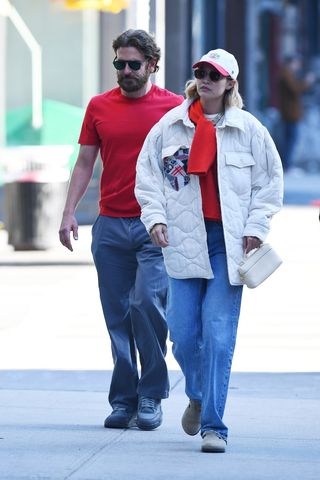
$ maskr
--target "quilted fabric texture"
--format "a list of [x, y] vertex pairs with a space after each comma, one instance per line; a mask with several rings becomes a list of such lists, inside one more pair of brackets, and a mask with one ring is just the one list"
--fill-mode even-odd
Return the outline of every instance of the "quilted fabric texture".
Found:
[[[162, 250], [168, 274], [174, 278], [213, 278], [214, 274], [210, 266], [206, 238], [206, 233], [202, 209], [199, 179], [196, 175], [186, 175], [188, 154], [194, 133], [194, 124], [189, 120], [188, 111], [190, 100], [185, 100], [181, 105], [168, 112], [153, 128], [147, 137], [138, 159], [135, 193], [142, 210], [141, 219], [149, 232], [156, 223], [162, 223], [168, 226], [169, 246]], [[226, 110], [223, 120], [217, 127], [217, 146], [218, 180], [230, 283], [234, 285], [243, 284], [237, 270], [243, 258], [242, 236], [256, 236], [264, 242], [269, 231], [271, 217], [282, 207], [283, 189], [283, 177], [281, 161], [273, 141], [265, 127], [252, 114], [235, 107]]]

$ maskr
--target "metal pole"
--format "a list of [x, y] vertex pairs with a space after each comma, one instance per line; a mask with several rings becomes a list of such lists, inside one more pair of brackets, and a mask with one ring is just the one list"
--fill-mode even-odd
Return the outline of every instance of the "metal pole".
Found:
[[2, 0], [1, 5], [4, 4], [4, 9], [5, 13], [10, 19], [22, 38], [29, 48], [31, 52], [32, 68], [32, 126], [36, 129], [41, 128], [43, 124], [42, 103], [42, 51], [40, 46], [23, 20], [13, 5], [7, 0]]
[[158, 86], [164, 88], [165, 84], [165, 0], [156, 0], [156, 27], [155, 31], [157, 44], [160, 48], [161, 52], [161, 56], [159, 64], [159, 70], [156, 74], [156, 82]]
[[249, 111], [255, 115], [258, 115], [258, 99], [257, 95], [258, 89], [257, 69], [259, 54], [260, 56], [258, 37], [258, 30], [257, 30], [259, 11], [259, 7], [255, 1], [247, 0], [247, 6], [246, 10], [247, 14], [246, 21], [245, 44], [246, 52], [246, 63], [245, 65], [246, 73], [245, 77], [246, 107]]
[[126, 28], [129, 29], [133, 28], [134, 29], [142, 29], [148, 31], [149, 27], [150, 10], [149, 9], [149, 0], [131, 0], [129, 6], [126, 10]]
[[6, 21], [4, 17], [0, 17], [0, 120], [0, 138], [0, 145], [5, 145], [6, 141], [6, 67], [5, 69], [6, 61]]
[[90, 10], [84, 10], [83, 13], [83, 94], [82, 103], [85, 108], [91, 98], [99, 93], [100, 87], [99, 76], [100, 68], [99, 64], [100, 52], [99, 44], [100, 40], [100, 15], [98, 11]]
[[192, 3], [192, 50], [191, 55], [192, 57], [191, 61], [193, 62], [200, 58], [205, 52], [205, 36], [203, 33], [205, 30], [205, 11], [204, 4], [203, 0], [194, 0]]

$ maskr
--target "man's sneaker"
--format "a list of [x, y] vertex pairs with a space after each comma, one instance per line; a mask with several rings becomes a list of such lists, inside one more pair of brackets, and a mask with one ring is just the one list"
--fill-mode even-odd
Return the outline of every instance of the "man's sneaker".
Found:
[[215, 453], [224, 453], [226, 449], [226, 440], [224, 439], [215, 432], [211, 431], [206, 431], [208, 432], [204, 432], [203, 437], [202, 446], [201, 448], [202, 452]]
[[129, 428], [131, 422], [134, 418], [135, 416], [135, 412], [133, 412], [124, 407], [120, 407], [116, 406], [113, 410], [111, 414], [105, 419], [104, 426], [106, 428], [117, 428], [122, 429]]
[[183, 414], [181, 421], [182, 427], [185, 432], [189, 435], [193, 436], [199, 433], [201, 426], [201, 405], [198, 401], [190, 400], [189, 404]]
[[161, 400], [142, 396], [139, 399], [137, 416], [136, 423], [139, 429], [146, 430], [152, 430], [160, 426], [162, 422], [162, 417]]

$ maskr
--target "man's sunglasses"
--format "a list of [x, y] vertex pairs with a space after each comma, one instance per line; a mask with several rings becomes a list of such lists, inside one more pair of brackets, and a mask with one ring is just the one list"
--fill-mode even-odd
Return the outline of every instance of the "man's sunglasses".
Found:
[[130, 61], [121, 60], [117, 59], [117, 57], [113, 60], [113, 64], [116, 70], [124, 70], [127, 63], [131, 70], [137, 71], [140, 69], [143, 62], [136, 60], [128, 60]]
[[209, 76], [210, 80], [213, 82], [217, 82], [221, 80], [223, 78], [227, 78], [215, 70], [211, 70], [207, 71], [202, 69], [197, 69], [194, 71], [194, 75], [196, 79], [203, 79]]

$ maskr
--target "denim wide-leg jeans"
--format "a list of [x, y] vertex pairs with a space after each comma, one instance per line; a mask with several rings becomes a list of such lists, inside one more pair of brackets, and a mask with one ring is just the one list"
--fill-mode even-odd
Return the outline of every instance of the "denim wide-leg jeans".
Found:
[[[167, 331], [165, 316], [168, 280], [163, 261], [161, 249], [152, 245], [148, 233], [139, 218], [117, 218], [99, 215], [92, 229], [92, 252], [97, 272], [101, 302], [108, 331], [110, 336], [114, 363], [114, 367], [109, 394], [109, 401], [112, 407], [124, 406], [130, 410], [136, 410], [139, 395], [160, 399], [168, 397], [169, 387], [168, 374], [165, 360]], [[141, 374], [139, 379], [136, 354], [138, 349], [141, 368]]]
[[188, 397], [201, 403], [201, 433], [208, 431], [214, 431], [226, 439], [228, 435], [228, 430], [222, 419], [224, 414], [233, 355], [235, 346], [242, 294], [242, 286], [231, 286], [228, 277], [225, 245], [222, 224], [214, 221], [206, 221], [207, 238], [210, 260], [214, 275], [213, 279], [208, 280], [199, 278], [187, 279], [174, 279], [169, 277], [169, 290], [167, 320], [170, 333], [170, 338], [173, 343], [173, 353], [185, 377], [186, 387], [186, 393]]

